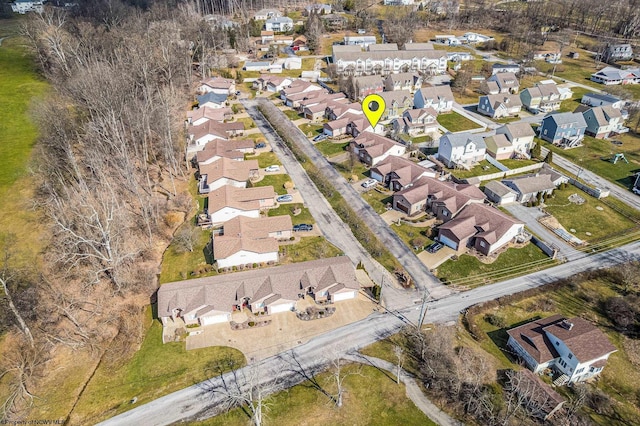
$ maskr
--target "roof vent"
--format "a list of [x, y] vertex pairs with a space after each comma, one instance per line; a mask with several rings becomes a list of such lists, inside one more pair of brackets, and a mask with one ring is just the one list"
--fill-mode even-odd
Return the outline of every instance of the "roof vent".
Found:
[[561, 321], [560, 325], [567, 330], [571, 331], [574, 325], [574, 324], [565, 319]]

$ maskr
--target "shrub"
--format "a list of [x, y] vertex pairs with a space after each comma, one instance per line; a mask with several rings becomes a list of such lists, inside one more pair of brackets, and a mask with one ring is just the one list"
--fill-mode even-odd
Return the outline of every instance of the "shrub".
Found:
[[253, 321], [249, 321], [251, 322], [248, 322], [248, 325], [249, 327], [253, 327], [257, 324]]
[[484, 316], [484, 320], [488, 323], [492, 325], [497, 327], [502, 328], [506, 327], [506, 322], [504, 318], [498, 315], [489, 313]]

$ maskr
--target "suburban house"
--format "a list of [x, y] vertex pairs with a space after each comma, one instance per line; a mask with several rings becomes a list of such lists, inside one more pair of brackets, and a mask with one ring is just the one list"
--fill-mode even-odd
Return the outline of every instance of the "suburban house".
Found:
[[279, 17], [268, 18], [265, 22], [265, 27], [264, 27], [266, 31], [273, 31], [274, 33], [283, 32], [287, 32], [293, 30], [293, 20], [288, 17], [281, 16]]
[[439, 220], [445, 222], [449, 221], [457, 215], [462, 209], [471, 204], [484, 202], [485, 196], [476, 186], [468, 184], [458, 184], [451, 182], [443, 182], [428, 176], [424, 176], [417, 180], [414, 184], [393, 194], [393, 209], [401, 211], [411, 216], [426, 211], [431, 213]]
[[197, 96], [198, 105], [201, 109], [203, 107], [216, 108], [224, 108], [227, 104], [227, 94], [224, 94], [212, 92], [209, 92], [202, 95]]
[[227, 158], [238, 161], [244, 161], [244, 155], [248, 153], [253, 153], [255, 144], [253, 140], [231, 140], [227, 141], [216, 139], [209, 142], [205, 145], [203, 150], [197, 152], [195, 158], [196, 164], [201, 165], [209, 164], [222, 158]]
[[507, 331], [509, 337], [506, 345], [517, 354], [531, 371], [538, 374], [543, 373], [547, 368], [555, 370], [561, 376], [553, 382], [558, 385], [585, 381], [600, 374], [611, 354], [617, 351], [604, 333], [590, 322], [580, 317], [567, 318], [558, 314], [547, 318], [535, 320]]
[[624, 106], [624, 101], [618, 98], [608, 94], [602, 93], [597, 93], [591, 92], [583, 95], [581, 99], [581, 103], [585, 105], [594, 107], [597, 106], [611, 106], [614, 108], [621, 110]]
[[225, 185], [208, 193], [208, 206], [206, 213], [211, 223], [215, 225], [223, 223], [238, 216], [242, 216], [254, 218], [259, 218], [261, 210], [273, 207], [276, 194], [272, 186], [267, 186], [248, 188], [240, 188], [229, 185]]
[[533, 148], [535, 133], [530, 124], [523, 122], [518, 123], [512, 123], [506, 124], [496, 129], [496, 134], [504, 134], [511, 143], [512, 144], [514, 153], [518, 156], [530, 157], [529, 152]]
[[400, 118], [398, 118], [393, 121], [393, 128], [394, 132], [407, 134], [413, 136], [420, 134], [429, 133], [438, 129], [437, 112], [432, 108], [421, 108], [419, 109], [410, 109], [405, 111]]
[[244, 122], [238, 122], [224, 123], [210, 120], [196, 126], [190, 126], [187, 131], [188, 139], [187, 153], [192, 153], [203, 149], [206, 144], [211, 141], [217, 139], [227, 140], [230, 138], [243, 135], [244, 131]]
[[470, 52], [468, 52], [447, 52], [447, 56], [449, 61], [456, 62], [468, 61], [474, 58], [473, 57]]
[[17, 13], [24, 14], [28, 12], [34, 11], [39, 13], [43, 13], [43, 0], [16, 0], [11, 4], [12, 12]]
[[262, 21], [266, 20], [270, 18], [282, 17], [284, 15], [279, 10], [275, 9], [262, 9], [255, 13], [254, 18], [256, 20], [262, 20]]
[[400, 117], [406, 111], [413, 107], [413, 97], [408, 90], [400, 90], [396, 91], [381, 92], [380, 95], [385, 101], [385, 109], [381, 117], [381, 121], [391, 120]]
[[496, 135], [484, 137], [484, 139], [486, 146], [486, 151], [489, 155], [497, 160], [502, 160], [511, 158], [513, 154], [514, 150], [513, 146], [504, 134], [494, 134]]
[[[362, 115], [357, 118], [350, 120], [347, 125], [347, 133], [354, 137], [357, 137], [366, 131], [367, 132], [375, 133], [375, 129], [371, 125], [368, 119], [363, 115]], [[376, 127], [379, 128], [383, 128], [382, 124], [377, 124]]]
[[486, 153], [486, 144], [481, 136], [467, 132], [459, 133], [449, 133], [443, 135], [440, 139], [437, 155], [437, 158], [444, 163], [447, 167], [451, 168], [458, 166], [471, 168], [474, 164], [483, 160]]
[[246, 61], [243, 66], [243, 70], [246, 71], [269, 72], [271, 69], [271, 62], [267, 61]]
[[293, 83], [293, 79], [286, 77], [275, 76], [267, 75], [262, 75], [252, 83], [252, 88], [260, 91], [279, 92]]
[[313, 91], [324, 90], [319, 86], [315, 84], [299, 79], [292, 82], [288, 87], [283, 88], [280, 92], [280, 98], [284, 101], [287, 106], [291, 107], [295, 107], [294, 102], [298, 100], [304, 99], [305, 95], [306, 94]]
[[379, 163], [389, 156], [401, 156], [407, 151], [405, 146], [385, 137], [376, 134], [371, 132], [363, 132], [356, 137], [351, 143], [350, 148], [358, 157], [360, 161], [371, 167]]
[[484, 192], [488, 200], [498, 205], [502, 205], [509, 204], [517, 202], [517, 193], [513, 190], [502, 183], [498, 181], [490, 181], [485, 184]]
[[308, 295], [319, 301], [337, 302], [356, 298], [360, 287], [355, 275], [355, 269], [347, 256], [327, 259], [322, 259], [279, 266], [194, 279], [162, 285], [157, 291], [158, 315], [164, 326], [186, 325], [197, 324], [201, 326], [231, 321], [231, 312], [247, 308], [254, 313], [264, 312], [270, 314], [293, 310], [296, 301]]
[[325, 117], [329, 120], [336, 120], [341, 118], [347, 114], [353, 114], [362, 115], [362, 107], [361, 103], [356, 102], [352, 103], [347, 103], [338, 101], [330, 100], [326, 102]]
[[228, 79], [220, 77], [213, 77], [208, 79], [201, 82], [198, 88], [198, 92], [203, 94], [212, 92], [218, 94], [226, 95], [226, 96], [234, 94], [236, 90], [235, 81], [232, 79]]
[[275, 33], [272, 31], [268, 31], [262, 30], [260, 34], [261, 38], [261, 44], [265, 45], [266, 44], [270, 44], [275, 41]]
[[258, 176], [259, 168], [257, 160], [237, 161], [223, 157], [217, 161], [207, 164], [203, 164], [199, 169], [199, 193], [204, 194], [226, 185], [231, 185], [237, 187], [245, 188], [248, 180]]
[[328, 30], [342, 30], [347, 23], [347, 19], [343, 15], [337, 14], [329, 14], [327, 15], [321, 15], [320, 17], [324, 23]]
[[432, 108], [439, 113], [448, 112], [452, 111], [454, 100], [453, 94], [449, 85], [442, 85], [438, 86], [428, 86], [417, 90], [414, 96], [414, 108]]
[[318, 14], [322, 15], [331, 14], [332, 12], [332, 6], [328, 4], [321, 4], [317, 3], [310, 5], [306, 6], [303, 12], [304, 17], [305, 16], [309, 16], [312, 12], [316, 12]]
[[562, 99], [560, 91], [555, 83], [548, 83], [544, 84], [538, 83], [533, 87], [524, 89], [520, 94], [520, 98], [526, 109], [534, 113], [555, 111], [560, 109]]
[[556, 187], [549, 174], [538, 173], [533, 175], [528, 175], [501, 180], [503, 184], [516, 192], [517, 196], [516, 201], [522, 203], [526, 203], [530, 201], [534, 201], [542, 195], [551, 194]]
[[519, 89], [519, 81], [515, 74], [511, 72], [503, 72], [494, 74], [481, 84], [481, 91], [486, 94], [517, 94]]
[[564, 113], [558, 113], [550, 114], [543, 118], [542, 123], [539, 129], [539, 137], [544, 140], [563, 147], [568, 148], [579, 146], [582, 142], [587, 125], [581, 113], [576, 113], [566, 112]]
[[232, 109], [227, 107], [223, 108], [218, 108], [202, 107], [187, 112], [187, 124], [190, 125], [197, 126], [205, 123], [208, 121], [222, 122], [233, 118], [233, 113]]
[[628, 61], [633, 59], [633, 50], [630, 44], [608, 44], [605, 49], [603, 56], [603, 61], [608, 63], [620, 61]]
[[[409, 50], [383, 50], [365, 51], [343, 48], [351, 46], [333, 46], [333, 57], [338, 75], [386, 75], [394, 73], [418, 72], [430, 75], [442, 74], [446, 72], [447, 66], [447, 52], [436, 50], [413, 51]], [[372, 43], [367, 44], [375, 44], [375, 36]]]
[[369, 95], [383, 92], [384, 88], [382, 77], [378, 75], [371, 75], [369, 76], [361, 76], [353, 78], [353, 83], [355, 90], [355, 98], [361, 100], [365, 97]]
[[492, 40], [494, 40], [494, 38], [489, 36], [477, 33], [471, 32], [466, 32], [461, 38], [468, 43], [480, 43]]
[[357, 134], [359, 134], [366, 130], [370, 129], [372, 130], [370, 123], [361, 112], [358, 113], [348, 112], [338, 119], [330, 121], [324, 124], [323, 125], [323, 133], [330, 137], [335, 137], [352, 134], [350, 132], [355, 130]]
[[519, 96], [516, 94], [497, 94], [495, 95], [485, 95], [479, 97], [478, 112], [484, 115], [497, 119], [506, 117], [517, 116], [520, 112], [522, 107], [522, 103]]
[[628, 69], [624, 70], [613, 67], [606, 67], [591, 75], [590, 79], [595, 82], [607, 85], [630, 84], [635, 84], [640, 82], [640, 68]]
[[287, 215], [269, 217], [254, 218], [239, 216], [224, 222], [222, 235], [213, 235], [213, 257], [217, 264], [218, 268], [223, 268], [258, 263], [277, 262], [279, 251], [278, 240], [288, 240], [292, 235], [292, 226], [291, 216]]
[[400, 90], [407, 91], [414, 93], [422, 87], [422, 77], [416, 73], [400, 73], [396, 74], [389, 74], [384, 80], [384, 91], [398, 91]]
[[394, 191], [399, 191], [414, 184], [419, 179], [424, 176], [435, 177], [435, 171], [421, 166], [414, 162], [402, 157], [390, 156], [370, 169], [370, 177], [382, 183], [390, 189]]
[[549, 63], [561, 63], [561, 53], [558, 51], [538, 51], [533, 53], [532, 60], [543, 60]]
[[623, 121], [621, 111], [609, 105], [603, 106], [589, 107], [582, 105], [577, 108], [575, 112], [581, 112], [587, 125], [585, 132], [586, 133], [596, 138], [601, 139], [607, 138], [614, 134], [626, 133], [630, 130], [623, 125]]
[[494, 75], [500, 73], [511, 73], [516, 74], [516, 75], [520, 73], [520, 65], [516, 64], [510, 64], [494, 63], [492, 66], [492, 75]]
[[438, 232], [438, 241], [459, 252], [464, 251], [468, 246], [485, 255], [489, 255], [506, 245], [524, 232], [524, 224], [503, 213], [497, 209], [485, 204], [473, 203], [463, 208], [461, 212], [454, 218], [440, 226]]
[[355, 46], [361, 48], [366, 48], [370, 45], [378, 43], [375, 36], [371, 35], [364, 35], [350, 36], [348, 35], [343, 37], [343, 44], [346, 46]]

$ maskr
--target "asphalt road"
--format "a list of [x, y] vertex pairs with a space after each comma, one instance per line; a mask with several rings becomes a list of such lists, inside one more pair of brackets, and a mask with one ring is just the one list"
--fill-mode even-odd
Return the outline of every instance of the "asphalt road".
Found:
[[[398, 331], [404, 326], [417, 323], [421, 307], [408, 300], [406, 307], [396, 314], [373, 314], [362, 320], [321, 335], [294, 349], [238, 370], [241, 375], [249, 376], [254, 370], [259, 372], [253, 383], [265, 384], [280, 380], [283, 388], [292, 386], [305, 380], [306, 376], [315, 375], [328, 363], [328, 356], [333, 358], [354, 352], [359, 349]], [[427, 304], [426, 323], [442, 323], [456, 320], [460, 312], [475, 304], [547, 284], [583, 271], [608, 267], [633, 259], [640, 260], [640, 242], [635, 242], [619, 248], [579, 259], [521, 277], [455, 294]], [[203, 420], [216, 414], [221, 400], [220, 394], [211, 391], [220, 388], [224, 380], [233, 381], [233, 375], [228, 373], [154, 400], [99, 424], [111, 426], [148, 425], [165, 425], [184, 421]]]
[[[434, 277], [426, 266], [417, 258], [413, 252], [385, 222], [375, 211], [348, 182], [345, 178], [340, 175], [324, 156], [319, 152], [302, 132], [276, 107], [268, 100], [260, 99], [259, 102], [279, 116], [279, 121], [275, 124], [293, 138], [298, 147], [303, 151], [340, 193], [349, 205], [367, 224], [385, 246], [412, 277], [417, 288], [428, 291], [432, 298], [441, 298], [450, 292], [438, 279]], [[256, 101], [247, 100], [242, 102], [249, 112], [249, 107], [256, 105]], [[258, 117], [261, 121], [261, 131], [265, 124], [262, 119]]]

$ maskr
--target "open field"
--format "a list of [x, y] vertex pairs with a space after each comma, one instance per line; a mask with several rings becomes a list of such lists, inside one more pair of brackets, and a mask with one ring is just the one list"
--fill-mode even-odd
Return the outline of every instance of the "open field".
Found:
[[[387, 373], [368, 366], [360, 366], [356, 364], [347, 365], [345, 370], [351, 373], [345, 380], [346, 391], [343, 406], [338, 408], [310, 382], [305, 382], [286, 391], [275, 394], [269, 401], [269, 409], [265, 416], [264, 425], [292, 426], [317, 424], [362, 426], [367, 425], [398, 425], [435, 426], [434, 422], [429, 419], [406, 397], [404, 385], [395, 383], [394, 378]], [[200, 426], [235, 425], [246, 425], [249, 419], [243, 409], [236, 409], [230, 412], [196, 424]], [[322, 373], [316, 377], [315, 382], [325, 389], [331, 394], [335, 392], [332, 381], [333, 377], [330, 373]]]
[[470, 130], [479, 128], [480, 126], [474, 122], [468, 119], [453, 111], [449, 113], [439, 114], [437, 117], [437, 122], [451, 132], [456, 132]]
[[145, 314], [143, 327], [146, 333], [140, 348], [131, 358], [120, 364], [103, 363], [88, 384], [73, 413], [74, 424], [94, 424], [98, 421], [125, 411], [134, 407], [129, 401], [134, 397], [138, 398], [137, 405], [143, 404], [159, 397], [201, 381], [215, 374], [214, 367], [217, 362], [230, 359], [242, 366], [245, 361], [241, 352], [228, 347], [215, 347], [186, 351], [184, 342], [162, 343], [162, 326], [159, 321], [153, 319], [150, 307]]
[[459, 286], [475, 287], [509, 278], [514, 276], [527, 274], [537, 270], [553, 266], [556, 262], [543, 253], [538, 247], [531, 243], [521, 248], [509, 248], [498, 256], [497, 260], [490, 264], [481, 263], [475, 256], [463, 254], [456, 260], [450, 259], [437, 268], [436, 276], [448, 284]]
[[338, 256], [343, 254], [341, 250], [329, 243], [325, 238], [318, 236], [314, 237], [302, 237], [299, 243], [280, 246], [280, 263], [284, 264], [289, 263], [294, 263]]
[[[303, 204], [297, 203], [291, 204], [281, 204], [279, 207], [270, 209], [268, 211], [268, 216], [291, 215], [293, 225], [304, 223], [307, 224], [311, 224], [315, 223], [315, 220], [311, 214], [308, 208], [304, 207], [303, 208]], [[293, 211], [298, 208], [302, 210], [298, 215], [294, 215]]]

